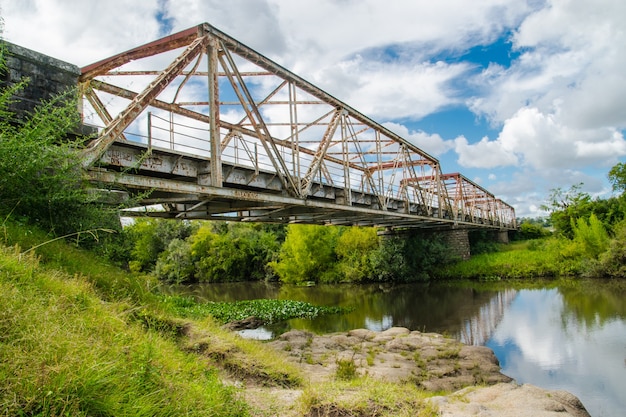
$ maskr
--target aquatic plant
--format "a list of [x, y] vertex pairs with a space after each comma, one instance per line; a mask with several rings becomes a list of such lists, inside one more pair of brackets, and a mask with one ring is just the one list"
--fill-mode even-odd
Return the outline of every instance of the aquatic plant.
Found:
[[340, 314], [349, 311], [345, 308], [339, 307], [318, 306], [306, 302], [290, 300], [260, 299], [231, 302], [207, 302], [203, 303], [197, 302], [192, 297], [174, 296], [165, 296], [163, 299], [164, 303], [170, 306], [180, 316], [198, 319], [209, 316], [222, 323], [226, 323], [245, 319], [252, 316], [260, 319], [266, 323], [271, 323], [296, 318], [312, 319], [322, 315], [331, 314]]

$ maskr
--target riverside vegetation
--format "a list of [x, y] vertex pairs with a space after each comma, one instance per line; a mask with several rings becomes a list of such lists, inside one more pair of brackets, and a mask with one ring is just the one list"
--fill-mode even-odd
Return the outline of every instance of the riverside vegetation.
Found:
[[489, 232], [481, 231], [470, 232], [472, 259], [460, 263], [438, 237], [409, 232], [399, 237], [379, 237], [375, 228], [317, 226], [313, 225], [276, 225], [217, 222], [186, 222], [144, 218], [137, 219], [106, 246], [109, 258], [134, 272], [149, 273], [165, 283], [185, 283], [263, 280], [277, 280], [290, 284], [323, 283], [407, 282], [440, 279], [475, 279], [486, 280], [564, 277], [626, 277], [626, 224], [623, 219], [626, 208], [623, 180], [626, 175], [626, 165], [618, 164], [608, 173], [617, 195], [608, 199], [593, 199], [576, 185], [568, 190], [555, 189], [545, 207], [551, 214], [547, 219], [522, 219], [520, 229], [510, 233], [512, 244], [495, 244], [490, 241]]
[[[257, 342], [244, 340], [221, 328], [222, 322], [232, 320], [228, 305], [205, 305], [180, 297], [165, 296], [159, 289], [162, 282], [208, 282], [257, 279], [279, 279], [286, 283], [325, 282], [409, 281], [454, 276], [454, 261], [441, 241], [412, 236], [379, 240], [374, 229], [177, 222], [139, 219], [129, 227], [121, 228], [117, 208], [105, 205], [85, 185], [80, 165], [81, 139], [70, 141], [65, 135], [79, 123], [73, 91], [44, 104], [27, 120], [16, 125], [6, 107], [23, 83], [0, 90], [0, 294], [0, 414], [16, 416], [124, 416], [195, 415], [240, 416], [257, 414], [259, 398], [250, 400], [231, 381], [274, 387], [298, 387], [302, 392], [295, 407], [300, 415], [319, 415], [319, 404], [325, 404], [325, 410], [338, 409], [337, 415], [435, 415], [434, 409], [425, 399], [432, 395], [411, 384], [389, 384], [363, 377], [338, 378], [332, 390], [305, 381], [299, 367], [286, 363], [278, 353]], [[560, 236], [528, 244], [520, 253], [531, 252], [530, 245], [554, 245], [572, 268], [562, 268], [572, 273], [584, 273], [582, 265], [593, 265], [591, 272], [620, 276], [626, 236], [620, 221], [623, 217], [622, 197], [613, 198], [610, 213], [597, 210], [602, 203], [580, 193], [565, 198], [569, 206], [553, 210], [552, 222]], [[333, 312], [319, 307], [287, 302], [253, 304], [252, 316], [267, 310], [266, 321]], [[614, 185], [623, 192], [626, 169], [621, 164], [612, 169]], [[501, 275], [494, 266], [479, 274], [482, 279]], [[259, 409], [270, 410], [278, 405], [265, 402]], [[479, 235], [474, 247], [488, 247]], [[338, 369], [351, 370], [347, 362]]]

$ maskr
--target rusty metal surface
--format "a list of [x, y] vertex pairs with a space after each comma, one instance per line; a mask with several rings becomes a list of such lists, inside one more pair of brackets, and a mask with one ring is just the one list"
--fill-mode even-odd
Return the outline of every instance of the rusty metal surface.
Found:
[[79, 84], [84, 97], [83, 109], [85, 122], [100, 127], [100, 134], [85, 148], [84, 163], [93, 181], [109, 187], [123, 188], [132, 194], [152, 190], [143, 204], [162, 204], [166, 211], [150, 212], [154, 216], [252, 221], [371, 225], [390, 227], [484, 227], [498, 229], [516, 228], [514, 209], [462, 175], [442, 173], [439, 161], [413, 144], [300, 77], [208, 24], [195, 27], [116, 55], [83, 68]]

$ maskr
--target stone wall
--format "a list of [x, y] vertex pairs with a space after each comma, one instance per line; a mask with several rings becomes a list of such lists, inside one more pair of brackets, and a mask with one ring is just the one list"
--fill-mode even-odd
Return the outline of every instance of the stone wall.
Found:
[[10, 109], [15, 114], [18, 121], [24, 119], [38, 104], [55, 96], [77, 87], [78, 79], [81, 72], [77, 66], [19, 46], [8, 42], [4, 42], [7, 49], [6, 62], [7, 70], [0, 75], [0, 86], [5, 87], [19, 82], [25, 78], [29, 78], [28, 85], [15, 96], [15, 102], [11, 104]]
[[441, 230], [437, 232], [441, 235], [444, 241], [450, 248], [454, 255], [459, 257], [464, 260], [468, 260], [471, 256], [468, 229], [453, 229], [455, 228], [447, 230]]

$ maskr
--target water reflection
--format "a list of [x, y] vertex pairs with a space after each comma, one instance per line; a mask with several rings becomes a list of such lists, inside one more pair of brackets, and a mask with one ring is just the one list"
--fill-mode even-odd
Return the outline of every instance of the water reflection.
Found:
[[454, 285], [413, 284], [409, 285], [320, 285], [312, 287], [282, 286], [272, 283], [255, 282], [251, 283], [231, 283], [174, 287], [172, 291], [192, 295], [202, 301], [234, 301], [260, 298], [300, 300], [320, 305], [350, 307], [352, 311], [348, 314], [322, 317], [312, 320], [293, 320], [266, 326], [251, 337], [269, 339], [291, 329], [304, 329], [319, 333], [328, 333], [346, 331], [357, 328], [364, 328], [376, 331], [382, 331], [394, 326], [401, 326], [409, 329], [447, 334], [468, 344], [481, 345], [485, 343], [499, 322], [505, 310], [518, 292], [513, 289], [486, 290]]
[[592, 416], [626, 416], [626, 400], [623, 394], [626, 390], [626, 324], [623, 313], [623, 301], [612, 305], [621, 307], [617, 309], [606, 309], [611, 300], [623, 299], [625, 293], [617, 294], [613, 291], [606, 291], [603, 298], [597, 290], [593, 296], [579, 289], [570, 288], [531, 290], [521, 291], [505, 313], [501, 322], [486, 345], [493, 349], [500, 361], [504, 373], [523, 383], [529, 383], [550, 389], [563, 389], [579, 396]]

